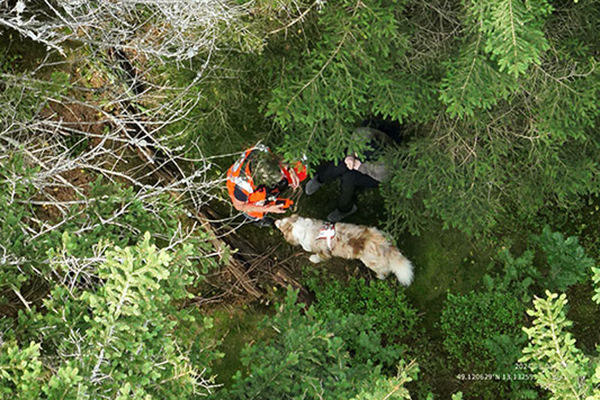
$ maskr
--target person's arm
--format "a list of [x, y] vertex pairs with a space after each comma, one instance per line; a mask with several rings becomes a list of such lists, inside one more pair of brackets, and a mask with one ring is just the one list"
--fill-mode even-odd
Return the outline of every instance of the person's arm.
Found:
[[[379, 161], [372, 161], [362, 162], [354, 155], [350, 155], [344, 160], [349, 170], [356, 170], [361, 173], [367, 175], [380, 182], [386, 180], [390, 175], [388, 167], [385, 162]], [[368, 140], [376, 140], [383, 144], [389, 145], [393, 143], [391, 139], [384, 133], [376, 129], [369, 127], [360, 127], [355, 129], [354, 135], [362, 136]]]
[[355, 170], [363, 174], [367, 175], [380, 182], [385, 180], [389, 175], [389, 170], [387, 166], [384, 162], [368, 162], [364, 163], [352, 155], [348, 155], [344, 160], [346, 165], [349, 170]]
[[355, 169], [361, 173], [367, 175], [380, 182], [385, 181], [389, 176], [389, 169], [387, 165], [383, 162], [379, 161], [380, 162], [373, 162], [361, 163], [359, 167]]
[[291, 177], [291, 182], [289, 182], [290, 186], [295, 190], [300, 186], [300, 179], [297, 174], [294, 168], [287, 166], [286, 167], [286, 168], [289, 173], [290, 179]]
[[282, 204], [272, 204], [261, 206], [250, 203], [243, 202], [233, 197], [232, 199], [234, 207], [239, 211], [247, 213], [253, 212], [275, 213], [280, 214], [286, 212]]

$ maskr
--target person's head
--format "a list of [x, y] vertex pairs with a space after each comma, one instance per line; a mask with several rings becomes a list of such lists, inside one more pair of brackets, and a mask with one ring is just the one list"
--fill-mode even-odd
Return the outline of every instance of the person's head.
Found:
[[256, 151], [252, 156], [249, 163], [249, 169], [255, 186], [263, 185], [269, 188], [275, 186], [283, 178], [283, 174], [280, 168], [278, 160], [272, 153], [268, 152]]

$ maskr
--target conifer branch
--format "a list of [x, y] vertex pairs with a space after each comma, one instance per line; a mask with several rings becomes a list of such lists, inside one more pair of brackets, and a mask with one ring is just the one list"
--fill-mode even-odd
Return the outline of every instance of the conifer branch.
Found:
[[[286, 109], [288, 109], [297, 97], [301, 95], [303, 91], [313, 84], [323, 73], [330, 64], [335, 58], [338, 54], [342, 48], [347, 38], [351, 33], [352, 26], [348, 26], [343, 35], [340, 41], [330, 56], [323, 65], [318, 72], [301, 87], [291, 98], [286, 105]], [[358, 0], [351, 15], [350, 20], [353, 20], [361, 4], [361, 0]]]

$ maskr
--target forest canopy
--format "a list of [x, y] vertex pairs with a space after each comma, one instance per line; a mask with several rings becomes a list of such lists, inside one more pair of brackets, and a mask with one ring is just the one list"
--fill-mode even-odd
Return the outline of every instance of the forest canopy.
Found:
[[[599, 174], [600, 2], [589, 0], [235, 0], [112, 1], [0, 0], [0, 395], [4, 399], [234, 399], [362, 399], [505, 398], [600, 399], [600, 363]], [[388, 181], [358, 195], [358, 211], [347, 222], [378, 227], [415, 265], [415, 282], [407, 289], [390, 279], [381, 282], [358, 261], [337, 259], [314, 266], [275, 229], [248, 224], [232, 206], [225, 187], [225, 172], [247, 148], [262, 142], [288, 164], [303, 159], [311, 176], [323, 162], [341, 162], [349, 153], [364, 158], [374, 150], [354, 133], [357, 127], [373, 127], [391, 136], [396, 143], [378, 156], [392, 171]], [[337, 193], [336, 185], [327, 185], [316, 196], [296, 195], [295, 213], [323, 220]]]

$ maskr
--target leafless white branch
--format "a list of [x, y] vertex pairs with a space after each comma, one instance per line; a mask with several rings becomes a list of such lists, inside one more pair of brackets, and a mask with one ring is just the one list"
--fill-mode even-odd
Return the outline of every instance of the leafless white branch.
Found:
[[127, 0], [115, 1], [103, 0], [99, 1], [75, 0], [45, 0], [41, 2], [19, 0], [17, 6], [11, 9], [0, 4], [0, 25], [14, 29], [23, 35], [65, 54], [70, 41], [84, 43], [95, 49], [104, 50], [111, 48], [134, 51], [147, 57], [167, 58], [183, 62], [218, 47], [218, 41], [223, 32], [244, 30], [244, 26], [237, 21], [247, 10], [248, 5], [239, 5], [232, 1], [220, 0]]

